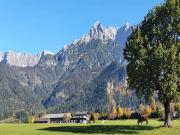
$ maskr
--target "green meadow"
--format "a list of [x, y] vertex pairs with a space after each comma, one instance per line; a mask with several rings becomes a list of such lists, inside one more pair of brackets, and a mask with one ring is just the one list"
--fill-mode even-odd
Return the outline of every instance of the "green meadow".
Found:
[[116, 121], [105, 121], [103, 122], [99, 121], [95, 124], [5, 124], [1, 123], [0, 126], [0, 135], [84, 135], [88, 134], [101, 135], [108, 135], [115, 134], [120, 135], [129, 134], [150, 135], [180, 135], [180, 120], [177, 120], [173, 121], [173, 127], [171, 128], [166, 128], [162, 127], [163, 123], [162, 121], [154, 120], [149, 120], [149, 125], [145, 125], [145, 123], [142, 125], [137, 126], [137, 120], [118, 120]]

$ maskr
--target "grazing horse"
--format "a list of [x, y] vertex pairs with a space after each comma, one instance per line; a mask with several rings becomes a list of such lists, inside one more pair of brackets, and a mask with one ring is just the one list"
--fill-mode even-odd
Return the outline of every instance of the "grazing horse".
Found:
[[144, 115], [140, 115], [140, 116], [137, 122], [139, 126], [139, 123], [141, 123], [141, 126], [143, 122], [146, 121], [146, 125], [148, 125], [148, 116]]

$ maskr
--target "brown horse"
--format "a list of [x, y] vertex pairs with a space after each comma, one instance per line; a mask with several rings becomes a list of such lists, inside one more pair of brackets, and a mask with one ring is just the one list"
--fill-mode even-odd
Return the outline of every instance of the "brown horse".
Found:
[[146, 121], [146, 125], [148, 125], [148, 116], [144, 115], [140, 115], [140, 116], [137, 122], [139, 126], [139, 123], [141, 123], [141, 126], [143, 122]]

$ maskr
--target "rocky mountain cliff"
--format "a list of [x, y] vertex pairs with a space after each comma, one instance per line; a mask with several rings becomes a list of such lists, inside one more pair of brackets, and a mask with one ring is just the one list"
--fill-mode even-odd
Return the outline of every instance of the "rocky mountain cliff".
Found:
[[5, 63], [3, 64], [7, 64], [11, 66], [26, 67], [34, 66], [38, 64], [41, 58], [45, 56], [46, 55], [54, 55], [54, 54], [48, 51], [44, 51], [41, 53], [33, 55], [34, 54], [24, 53], [16, 53], [12, 51], [9, 51], [4, 53], [0, 52], [0, 62]]
[[123, 57], [123, 49], [128, 36], [132, 32], [128, 22], [122, 27], [118, 29], [112, 27], [104, 28], [100, 22], [96, 22], [91, 28], [90, 31], [81, 38], [66, 46], [55, 55], [47, 54], [40, 57], [34, 66], [26, 67], [10, 66], [2, 62], [0, 65], [0, 98], [1, 106], [0, 113], [13, 110], [24, 109], [30, 110], [34, 112], [38, 112], [41, 110], [46, 110], [50, 112], [78, 111], [83, 110], [93, 111], [98, 110], [106, 112], [109, 111], [112, 105], [128, 107], [135, 107], [138, 105], [139, 101], [135, 95], [134, 91], [128, 90], [126, 79], [126, 63]]

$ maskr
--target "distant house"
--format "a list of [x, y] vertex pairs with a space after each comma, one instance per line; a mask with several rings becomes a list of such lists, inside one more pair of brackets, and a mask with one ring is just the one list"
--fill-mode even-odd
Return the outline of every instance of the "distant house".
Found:
[[87, 123], [88, 122], [90, 117], [88, 112], [76, 112], [70, 120], [71, 123]]
[[44, 115], [40, 118], [35, 119], [34, 123], [63, 123], [64, 117], [65, 115], [65, 117], [70, 119], [71, 117], [71, 113], [60, 113], [58, 114], [46, 114]]

